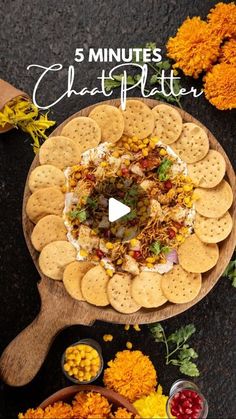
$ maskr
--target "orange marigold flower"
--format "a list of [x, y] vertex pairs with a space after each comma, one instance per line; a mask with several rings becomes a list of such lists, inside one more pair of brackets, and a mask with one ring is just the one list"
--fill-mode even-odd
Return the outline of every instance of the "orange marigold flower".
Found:
[[174, 68], [179, 68], [183, 71], [185, 75], [197, 78], [202, 71], [208, 70], [218, 57], [220, 49], [220, 39], [217, 37], [212, 35], [208, 24], [200, 19], [200, 17], [194, 17], [191, 19], [188, 17], [179, 28], [175, 37], [168, 38], [167, 47], [167, 55], [175, 61]]
[[115, 359], [110, 361], [108, 364], [108, 368], [104, 371], [104, 382], [107, 387], [112, 389], [125, 397], [132, 402], [145, 395], [147, 395], [154, 390], [157, 384], [157, 375], [154, 367], [148, 356], [144, 355], [141, 351], [133, 351], [126, 350], [117, 353]]
[[219, 61], [225, 63], [230, 64], [234, 64], [232, 65], [236, 66], [236, 39], [232, 38], [226, 42], [225, 43], [222, 47]]
[[236, 66], [229, 64], [222, 63], [214, 66], [210, 72], [208, 72], [204, 78], [205, 83], [204, 88], [205, 95], [212, 105], [221, 110], [224, 110], [236, 108]]
[[56, 419], [54, 418], [61, 419], [72, 419], [73, 417], [73, 412], [72, 407], [68, 404], [61, 401], [55, 403], [52, 405], [48, 405], [50, 406], [46, 407], [44, 415], [44, 419]]
[[39, 408], [35, 409], [28, 409], [25, 414], [19, 413], [18, 418], [19, 419], [43, 419], [44, 417], [44, 413], [43, 409]]
[[134, 416], [131, 412], [129, 412], [124, 408], [119, 407], [114, 413], [112, 416], [112, 418], [117, 419], [134, 419], [138, 418], [138, 416]]
[[227, 4], [221, 2], [217, 4], [211, 9], [208, 15], [208, 21], [212, 31], [215, 35], [219, 36], [222, 40], [226, 37], [236, 36], [236, 4], [233, 2]]
[[75, 400], [73, 402], [73, 419], [92, 419], [96, 418], [103, 419], [108, 417], [111, 411], [111, 407], [107, 399], [99, 393], [90, 392], [88, 393], [79, 393], [75, 396]]

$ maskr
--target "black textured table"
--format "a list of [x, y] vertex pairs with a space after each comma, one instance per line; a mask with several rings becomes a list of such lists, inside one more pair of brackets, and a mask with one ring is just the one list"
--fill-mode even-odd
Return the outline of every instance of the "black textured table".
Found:
[[[167, 1], [157, 0], [109, 0], [105, 1], [83, 0], [46, 0], [42, 2], [35, 0], [0, 0], [0, 78], [5, 79], [31, 94], [38, 74], [36, 70], [26, 71], [28, 64], [39, 64], [47, 66], [54, 63], [62, 63], [64, 68], [61, 72], [48, 80], [43, 96], [44, 103], [53, 102], [66, 85], [67, 68], [73, 61], [75, 48], [135, 47], [153, 41], [163, 48], [169, 36], [173, 34], [186, 16], [198, 15], [205, 17], [209, 9], [216, 2], [211, 0], [171, 0]], [[24, 185], [29, 167], [34, 156], [30, 145], [31, 141], [26, 135], [14, 130], [0, 137], [1, 204], [0, 209], [1, 244], [0, 321], [1, 351], [27, 325], [34, 319], [39, 310], [40, 303], [36, 285], [38, 276], [25, 245], [21, 224], [21, 209]], [[169, 332], [190, 322], [196, 324], [197, 332], [191, 342], [199, 354], [198, 364], [202, 374], [195, 380], [209, 401], [209, 419], [232, 419], [236, 417], [235, 388], [235, 318], [236, 292], [228, 279], [220, 279], [213, 291], [202, 301], [186, 313], [162, 323]], [[159, 380], [167, 394], [172, 382], [180, 377], [178, 370], [174, 367], [164, 365], [164, 354], [162, 345], [154, 343], [145, 325], [140, 332], [125, 332], [123, 326], [114, 325], [98, 322], [92, 327], [70, 327], [57, 337], [41, 370], [33, 382], [22, 388], [9, 388], [2, 383], [0, 405], [2, 418], [15, 418], [18, 412], [36, 405], [53, 392], [68, 384], [60, 369], [60, 358], [64, 348], [79, 338], [92, 337], [102, 343], [105, 361], [111, 359], [117, 351], [123, 349], [128, 340], [132, 342], [135, 349], [140, 349], [150, 356], [157, 368]], [[182, 101], [183, 107], [207, 126], [221, 143], [233, 163], [236, 157], [235, 138], [235, 112], [219, 112], [202, 97], [194, 99], [187, 95]], [[59, 123], [78, 110], [101, 99], [93, 96], [73, 97], [65, 99], [53, 108], [51, 115]], [[92, 87], [97, 85], [97, 77], [106, 64], [85, 63], [79, 65], [76, 71], [76, 82], [78, 89], [85, 86]], [[112, 343], [103, 343], [102, 338], [104, 333], [112, 333], [114, 338]]]

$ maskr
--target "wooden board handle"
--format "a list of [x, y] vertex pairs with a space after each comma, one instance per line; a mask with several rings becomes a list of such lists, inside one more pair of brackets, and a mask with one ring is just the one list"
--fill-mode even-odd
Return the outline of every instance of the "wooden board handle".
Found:
[[1, 377], [8, 385], [15, 386], [21, 386], [30, 382], [38, 372], [44, 361], [56, 334], [65, 327], [65, 322], [61, 320], [61, 316], [57, 316], [49, 317], [47, 311], [41, 311], [34, 321], [19, 334], [7, 347], [3, 353], [0, 360], [0, 371]]

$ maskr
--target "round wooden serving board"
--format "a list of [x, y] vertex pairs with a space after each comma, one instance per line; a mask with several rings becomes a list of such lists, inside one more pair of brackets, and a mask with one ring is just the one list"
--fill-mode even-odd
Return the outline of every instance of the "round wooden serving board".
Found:
[[[199, 295], [192, 301], [186, 304], [176, 304], [168, 303], [156, 309], [142, 309], [135, 313], [127, 315], [119, 313], [110, 307], [104, 308], [96, 307], [84, 302], [80, 302], [71, 298], [60, 281], [55, 281], [44, 276], [38, 267], [38, 252], [33, 248], [30, 238], [34, 225], [28, 218], [25, 211], [26, 203], [30, 194], [27, 177], [24, 194], [22, 223], [26, 242], [30, 253], [41, 278], [38, 287], [41, 298], [41, 310], [36, 319], [11, 342], [5, 350], [0, 361], [0, 370], [3, 380], [10, 385], [15, 386], [24, 385], [32, 380], [40, 368], [48, 352], [55, 335], [65, 327], [76, 324], [85, 325], [91, 325], [97, 320], [126, 324], [139, 324], [150, 323], [164, 320], [183, 312], [197, 303], [212, 289], [224, 271], [229, 262], [234, 250], [236, 242], [236, 225], [235, 222], [230, 236], [220, 244], [220, 256], [217, 264], [214, 268], [203, 275], [203, 283]], [[232, 188], [235, 196], [236, 177], [231, 164], [224, 150], [209, 130], [197, 120], [186, 112], [178, 108], [185, 122], [193, 122], [201, 126], [208, 134], [211, 148], [219, 151], [225, 157], [227, 172], [226, 177]], [[60, 135], [63, 126], [76, 116], [88, 116], [91, 111], [97, 104], [78, 111], [53, 131], [51, 136]], [[152, 108], [160, 102], [154, 100], [137, 98]], [[30, 168], [28, 176], [35, 167], [39, 165], [38, 155], [36, 155]], [[101, 103], [119, 106], [121, 100], [115, 99]], [[234, 220], [236, 215], [235, 199], [230, 211]]]

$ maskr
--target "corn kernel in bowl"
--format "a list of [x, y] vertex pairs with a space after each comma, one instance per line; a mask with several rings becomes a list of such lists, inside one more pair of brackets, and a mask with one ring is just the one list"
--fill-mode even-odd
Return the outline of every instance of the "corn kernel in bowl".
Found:
[[72, 381], [76, 383], [86, 383], [94, 381], [98, 377], [102, 371], [103, 367], [103, 361], [101, 353], [101, 348], [96, 342], [91, 339], [87, 339], [78, 342], [68, 347], [64, 353], [62, 359], [62, 366], [64, 374]]

